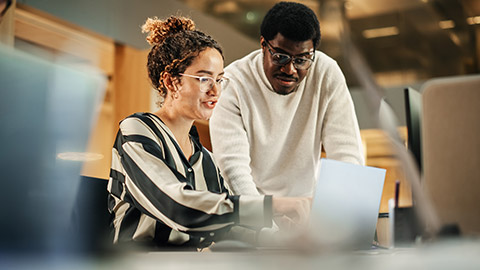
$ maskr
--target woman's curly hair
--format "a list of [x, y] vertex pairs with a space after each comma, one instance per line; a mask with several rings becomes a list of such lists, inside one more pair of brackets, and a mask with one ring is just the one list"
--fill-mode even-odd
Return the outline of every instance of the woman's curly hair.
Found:
[[146, 40], [152, 47], [148, 55], [147, 69], [152, 85], [159, 91], [161, 99], [159, 105], [161, 106], [167, 94], [167, 90], [162, 81], [162, 75], [166, 72], [180, 79], [179, 73], [183, 73], [198, 55], [207, 48], [213, 48], [219, 51], [223, 58], [223, 53], [221, 48], [215, 40], [201, 31], [195, 30], [195, 25], [192, 20], [184, 17], [172, 16], [165, 20], [161, 20], [157, 18], [148, 18], [142, 28], [142, 33], [148, 33]]

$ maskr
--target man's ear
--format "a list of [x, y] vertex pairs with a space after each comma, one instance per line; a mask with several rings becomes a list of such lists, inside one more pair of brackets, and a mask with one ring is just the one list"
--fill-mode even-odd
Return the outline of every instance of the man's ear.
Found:
[[260, 44], [263, 51], [264, 48], [265, 50], [266, 44], [265, 40], [263, 36], [261, 36], [260, 40]]

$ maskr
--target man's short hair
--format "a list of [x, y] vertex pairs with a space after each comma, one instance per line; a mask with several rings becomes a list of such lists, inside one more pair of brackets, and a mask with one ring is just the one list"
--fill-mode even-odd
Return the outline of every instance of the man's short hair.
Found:
[[309, 8], [303, 4], [291, 2], [279, 2], [272, 7], [267, 13], [264, 18], [261, 25], [261, 34], [267, 41], [272, 40], [279, 32], [286, 38], [295, 41], [303, 41], [312, 40], [315, 49], [319, 45], [321, 34], [318, 20], [314, 12]]

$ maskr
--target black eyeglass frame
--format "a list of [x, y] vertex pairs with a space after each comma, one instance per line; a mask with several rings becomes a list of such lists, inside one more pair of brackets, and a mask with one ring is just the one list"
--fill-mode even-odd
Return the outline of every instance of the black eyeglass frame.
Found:
[[[280, 66], [284, 66], [288, 64], [293, 60], [293, 64], [296, 69], [305, 70], [309, 69], [314, 61], [315, 59], [315, 54], [316, 53], [312, 52], [307, 53], [313, 57], [311, 58], [302, 57], [296, 56], [292, 56], [288, 54], [283, 53], [273, 52], [272, 50], [276, 49], [264, 38], [265, 42], [267, 45], [267, 49], [271, 55], [272, 57], [272, 62], [276, 65]], [[306, 63], [309, 63], [307, 67], [299, 67], [297, 62], [295, 61], [297, 60], [306, 61]], [[277, 56], [284, 57], [284, 59], [286, 59], [285, 63], [282, 63], [275, 59], [275, 57], [279, 57]]]

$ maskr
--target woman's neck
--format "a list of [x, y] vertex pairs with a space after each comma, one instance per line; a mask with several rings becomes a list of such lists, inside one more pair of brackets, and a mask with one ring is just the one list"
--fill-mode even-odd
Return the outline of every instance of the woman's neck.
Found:
[[170, 130], [173, 134], [184, 154], [187, 159], [193, 154], [192, 145], [189, 135], [189, 132], [193, 124], [194, 120], [187, 120], [183, 118], [179, 117], [170, 110], [163, 109], [163, 107], [153, 114], [157, 115], [161, 119]]

